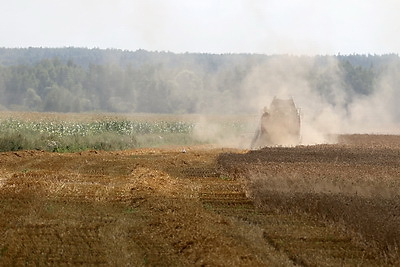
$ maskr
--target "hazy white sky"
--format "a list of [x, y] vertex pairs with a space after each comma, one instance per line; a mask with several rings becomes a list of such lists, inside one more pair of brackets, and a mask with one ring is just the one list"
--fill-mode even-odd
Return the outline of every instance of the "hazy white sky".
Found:
[[236, 53], [240, 52], [274, 54], [301, 54], [400, 53], [400, 1], [396, 0], [204, 0], [200, 1], [196, 0], [0, 0], [0, 47], [64, 47], [68, 46], [110, 48], [134, 50], [140, 49], [164, 51], [181, 52]]

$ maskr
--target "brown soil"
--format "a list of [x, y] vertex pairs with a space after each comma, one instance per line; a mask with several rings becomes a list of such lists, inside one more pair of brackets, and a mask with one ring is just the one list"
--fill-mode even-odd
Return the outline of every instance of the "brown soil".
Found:
[[[359, 227], [344, 217], [338, 220], [322, 209], [338, 200], [338, 207], [331, 210], [332, 214], [354, 197], [358, 187], [348, 188], [350, 177], [371, 188], [378, 183], [386, 192], [378, 197], [389, 202], [370, 201], [370, 206], [359, 199], [361, 207], [375, 207], [368, 210], [383, 215], [393, 206], [400, 187], [395, 177], [399, 177], [399, 150], [392, 148], [352, 145], [342, 145], [288, 148], [272, 148], [256, 151], [231, 150], [202, 147], [181, 148], [149, 149], [115, 152], [92, 151], [70, 154], [61, 154], [36, 151], [0, 153], [0, 266], [25, 265], [185, 266], [191, 265], [210, 266], [300, 266], [375, 265], [394, 264], [395, 258], [383, 253], [378, 238], [368, 230], [368, 222]], [[370, 200], [377, 199], [373, 190], [365, 190], [363, 198]], [[333, 170], [338, 170], [335, 183], [331, 183]], [[346, 214], [354, 211], [355, 206], [347, 205]], [[360, 178], [360, 171], [367, 173], [368, 179]], [[302, 182], [291, 187], [294, 178]], [[283, 180], [286, 186], [279, 186], [279, 180]], [[346, 191], [339, 186], [343, 181]], [[265, 176], [274, 178], [265, 182]], [[370, 246], [374, 241], [378, 246]]]

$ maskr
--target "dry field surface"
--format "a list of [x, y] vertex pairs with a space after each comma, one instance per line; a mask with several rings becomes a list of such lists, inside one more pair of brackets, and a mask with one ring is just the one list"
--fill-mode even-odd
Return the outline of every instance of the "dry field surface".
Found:
[[280, 147], [251, 151], [225, 149], [203, 146], [184, 148], [145, 149], [116, 152], [90, 151], [78, 153], [53, 153], [38, 151], [8, 152], [0, 155], [0, 266], [40, 265], [168, 266], [387, 266], [399, 264], [400, 222], [400, 136], [353, 135], [339, 137], [339, 144], [284, 148]]

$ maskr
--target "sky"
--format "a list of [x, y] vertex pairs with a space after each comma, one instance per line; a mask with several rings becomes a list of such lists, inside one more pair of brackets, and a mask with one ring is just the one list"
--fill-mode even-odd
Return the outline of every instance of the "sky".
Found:
[[0, 0], [0, 47], [70, 47], [111, 48], [127, 50], [171, 51], [177, 53], [191, 52], [210, 53], [249, 53], [306, 55], [347, 54], [373, 54], [400, 53], [400, 1], [396, 0], [204, 0], [44, 0]]

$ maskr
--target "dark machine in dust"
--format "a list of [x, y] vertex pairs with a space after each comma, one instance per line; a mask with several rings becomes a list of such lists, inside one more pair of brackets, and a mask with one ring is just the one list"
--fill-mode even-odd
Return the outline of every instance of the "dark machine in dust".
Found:
[[269, 108], [265, 107], [260, 122], [259, 126], [253, 139], [251, 145], [251, 149], [257, 149], [262, 147], [279, 145], [288, 146], [298, 145], [300, 142], [300, 113], [295, 104], [293, 98], [287, 99], [279, 99], [275, 97], [271, 103]]

